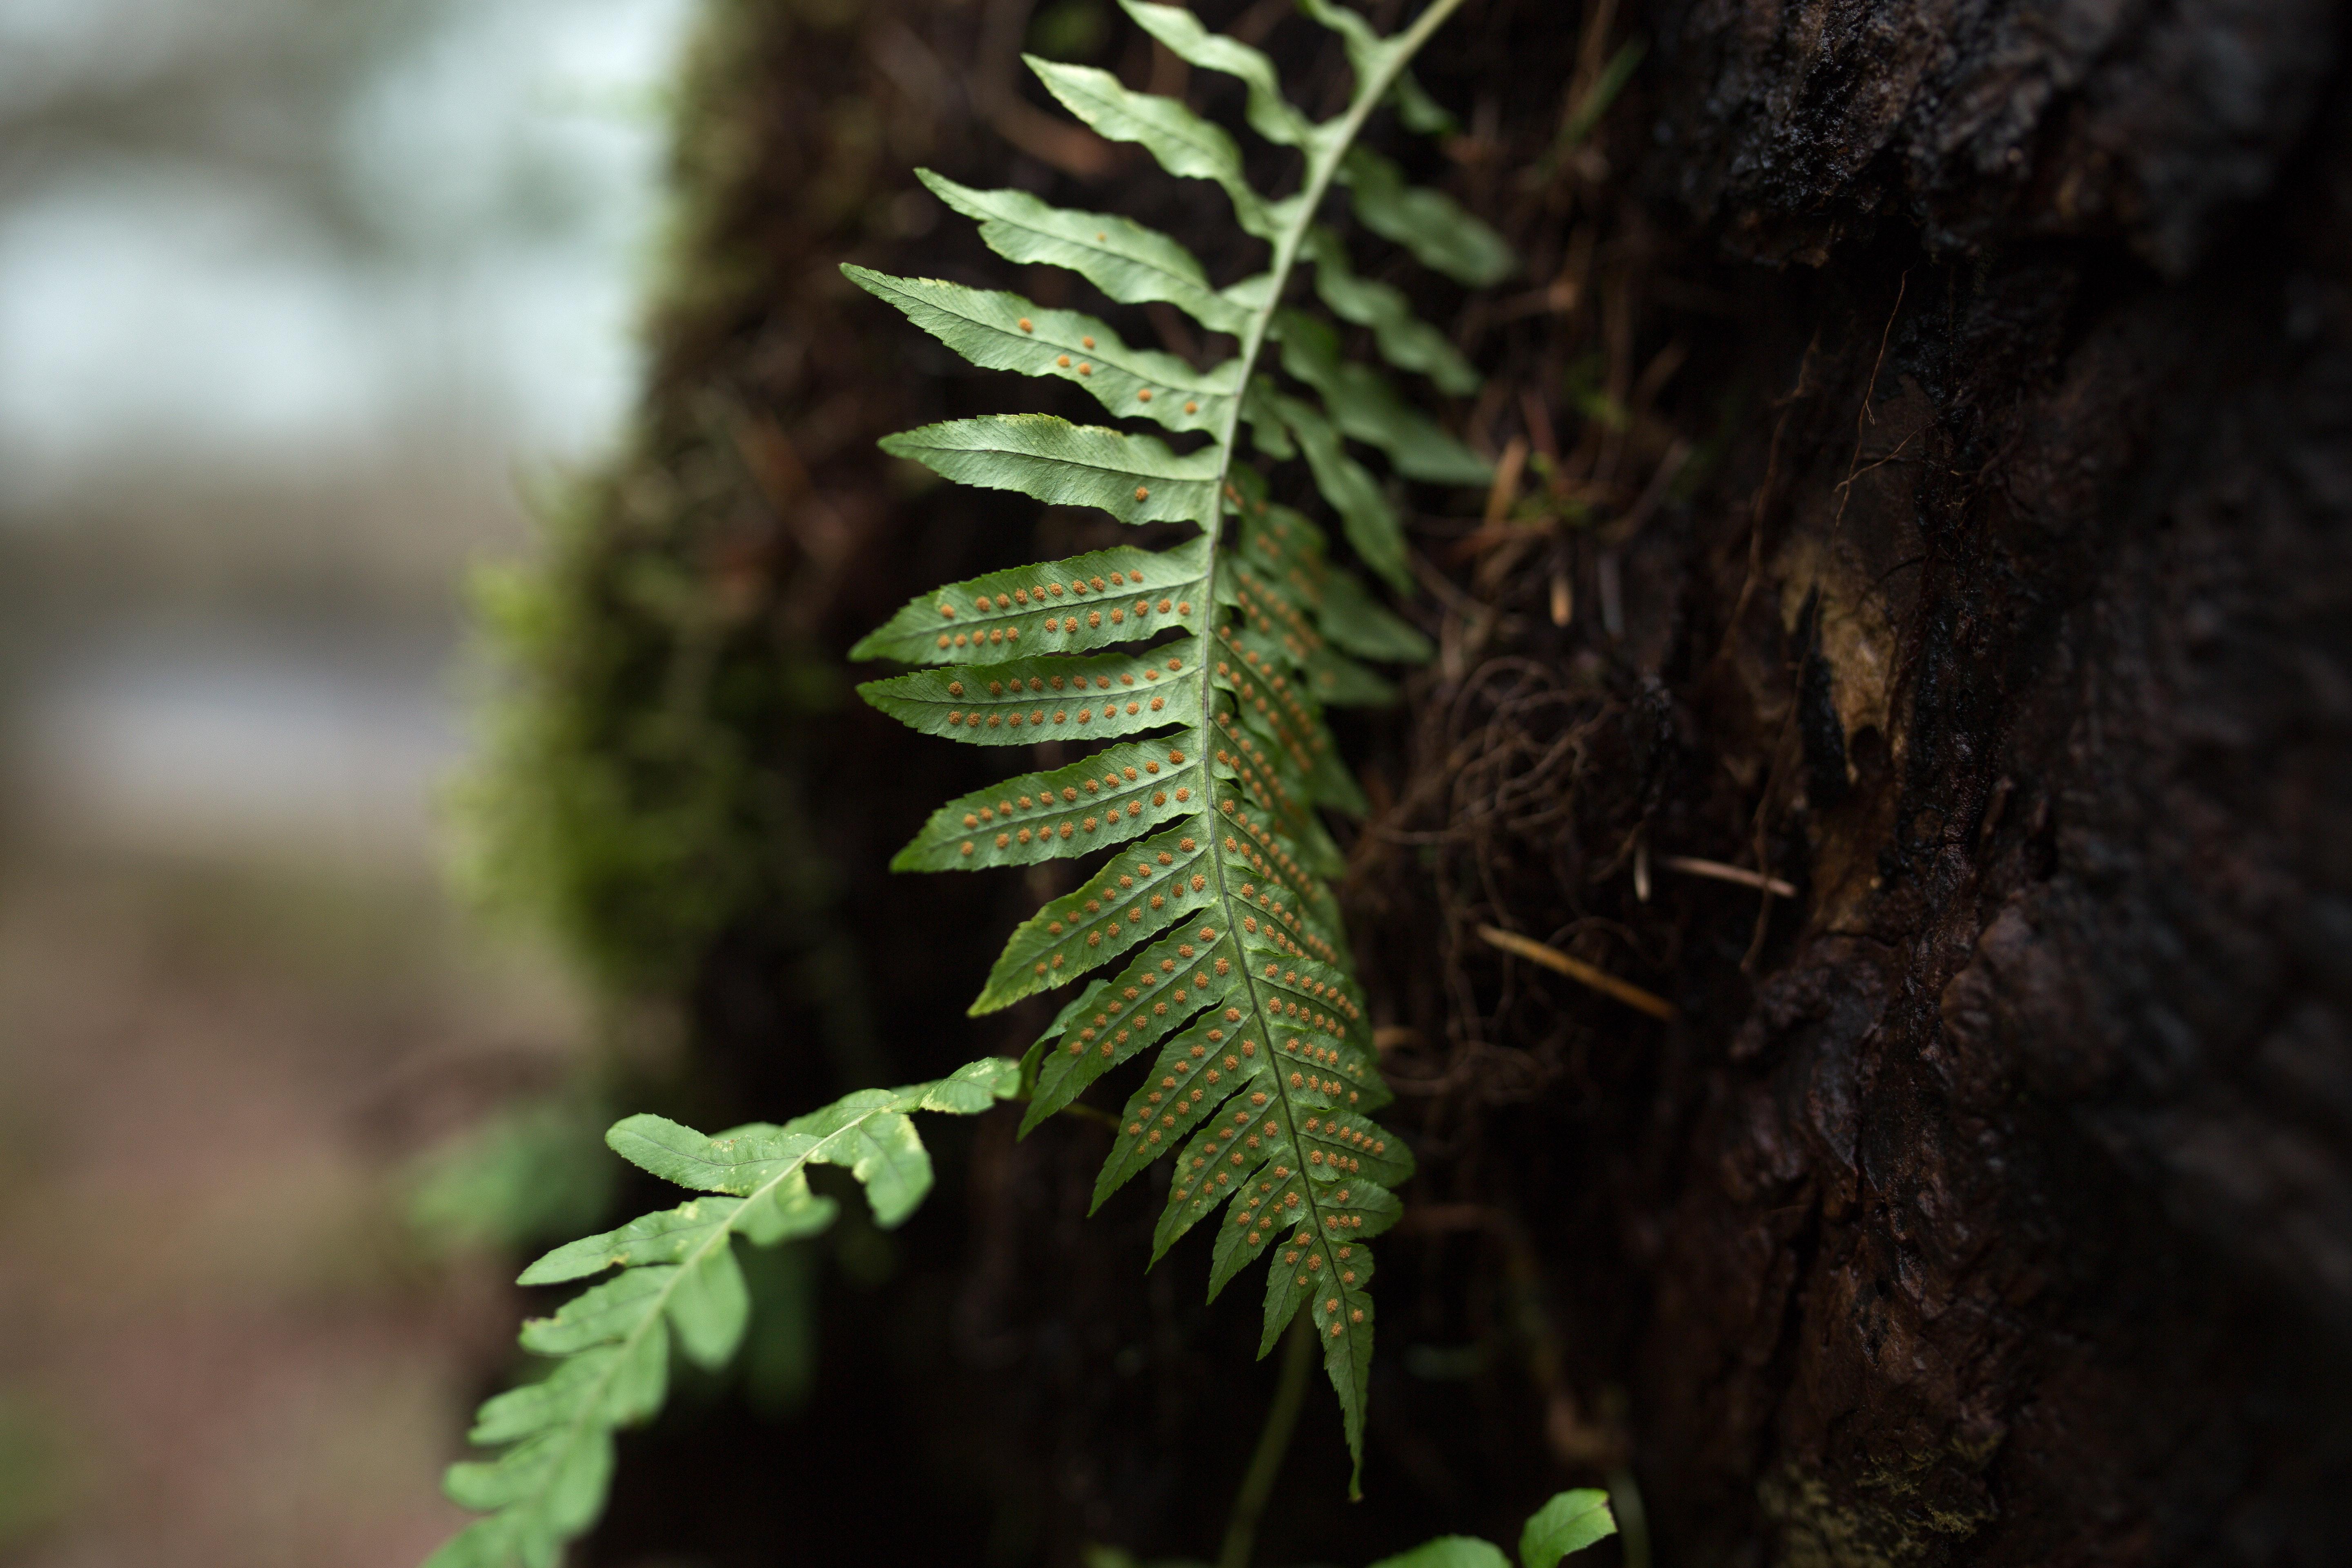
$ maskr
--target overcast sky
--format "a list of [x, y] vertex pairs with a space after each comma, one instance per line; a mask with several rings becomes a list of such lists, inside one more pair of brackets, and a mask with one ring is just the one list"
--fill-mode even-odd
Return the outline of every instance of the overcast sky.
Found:
[[[163, 527], [253, 536], [218, 557], [247, 572], [273, 550], [301, 549], [364, 576], [370, 543], [406, 547], [436, 527], [494, 531], [497, 519], [421, 515], [413, 484], [387, 505], [355, 505], [358, 490], [437, 471], [477, 475], [476, 509], [513, 519], [512, 479], [610, 444], [635, 392], [634, 320], [660, 216], [665, 92], [696, 0], [0, 0], [0, 528], [99, 528], [113, 495], [144, 510], [180, 490], [242, 497], [278, 475], [329, 497], [277, 525], [238, 510], [171, 515]], [[433, 785], [458, 763], [465, 733], [441, 628], [194, 616], [157, 604], [126, 623], [48, 625], [54, 644], [29, 666], [0, 665], [27, 689], [0, 689], [0, 762], [11, 802], [33, 804], [44, 835], [208, 854], [245, 851], [431, 864]], [[454, 579], [459, 553], [427, 554]]]
[[528, 459], [591, 453], [608, 439], [630, 396], [635, 369], [631, 320], [657, 216], [661, 109], [691, 0], [0, 0], [0, 485], [21, 500], [96, 480], [121, 463], [304, 464], [454, 429]]

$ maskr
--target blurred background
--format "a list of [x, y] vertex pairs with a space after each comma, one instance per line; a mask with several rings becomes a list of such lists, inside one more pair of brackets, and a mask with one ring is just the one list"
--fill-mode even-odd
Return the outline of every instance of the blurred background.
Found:
[[462, 584], [471, 567], [529, 551], [528, 498], [617, 441], [637, 373], [631, 313], [659, 232], [664, 87], [688, 21], [689, 0], [0, 0], [0, 1562], [17, 1564], [413, 1564], [455, 1525], [436, 1477], [513, 1322], [503, 1259], [470, 1248], [464, 1194], [419, 1231], [419, 1162], [487, 1110], [559, 1089], [589, 1032], [587, 1007], [551, 954], [457, 907], [441, 818], [484, 677], [466, 658]]

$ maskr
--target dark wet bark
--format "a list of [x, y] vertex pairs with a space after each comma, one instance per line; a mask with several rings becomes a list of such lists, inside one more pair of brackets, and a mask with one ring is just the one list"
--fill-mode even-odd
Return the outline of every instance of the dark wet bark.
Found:
[[[1444, 583], [1415, 607], [1445, 650], [1400, 713], [1347, 724], [1381, 808], [1356, 834], [1349, 901], [1423, 1172], [1382, 1263], [1382, 1354], [1364, 1505], [1341, 1505], [1335, 1422], [1313, 1405], [1261, 1556], [1362, 1562], [1444, 1529], [1509, 1538], [1534, 1500], [1630, 1464], [1664, 1563], [2335, 1563], [2352, 1560], [2352, 151], [2336, 7], [2315, 0], [1653, 6], [1614, 20], [1652, 52], [1595, 149], [1535, 175], [1579, 69], [1584, 17], [1537, 0], [1485, 0], [1440, 38], [1423, 75], [1471, 124], [1442, 176], [1513, 235], [1530, 268], [1486, 300], [1428, 296], [1496, 376], [1465, 430], [1555, 454], [1560, 526], [1484, 530], [1473, 499], [1424, 495], [1416, 542]], [[1092, 524], [957, 489], [908, 497], [869, 448], [885, 429], [1037, 397], [961, 369], [830, 275], [837, 259], [1003, 283], [1004, 268], [905, 192], [910, 162], [1214, 235], [1214, 209], [1119, 163], [1097, 171], [1003, 106], [1004, 6], [879, 3], [823, 19], [806, 4], [746, 21], [703, 171], [710, 289], [669, 322], [651, 468], [712, 478], [708, 509], [634, 548], [694, 563], [735, 596], [719, 660], [753, 690], [782, 650], [821, 665], [929, 583], [1092, 540]], [[862, 1560], [1070, 1561], [1085, 1539], [1196, 1553], [1212, 1547], [1268, 1391], [1250, 1289], [1203, 1309], [1202, 1259], [1181, 1251], [1146, 1277], [1147, 1193], [1081, 1218], [1101, 1135], [1073, 1121], [1022, 1142], [984, 1122], [878, 1289], [830, 1285], [818, 1405], [796, 1425], [687, 1411], [631, 1447], [599, 1562], [666, 1545], [747, 1564], [831, 1531]], [[961, 1004], [1033, 893], [1013, 879], [887, 879], [878, 868], [935, 801], [988, 769], [861, 711], [745, 705], [746, 747], [827, 874], [740, 920], [700, 965], [697, 1039], [720, 1114], [787, 1114], [863, 1076], [909, 1077], [1024, 1040], [1034, 1018], [968, 1023]], [[1480, 922], [1543, 939], [1672, 999], [1665, 1026], [1481, 943]], [[1286, 22], [1268, 42], [1309, 89], [1338, 68], [1312, 29]], [[1680, 855], [1787, 878], [1790, 900], [1668, 868]], [[708, 1486], [708, 1535], [681, 1539], [670, 1498]], [[1119, 34], [1106, 57], [1140, 83], [1154, 64]]]
[[[1662, 137], [1644, 167], [1732, 249], [1798, 258], [1817, 268], [1744, 279], [1742, 357], [1796, 384], [1799, 332], [1816, 345], [1774, 479], [1762, 478], [1754, 431], [1725, 475], [1761, 494], [1766, 611], [1726, 630], [1748, 653], [1681, 689], [1706, 733], [1770, 731], [1793, 693], [1799, 741], [1780, 852], [1802, 884], [1801, 912], [1705, 1069], [1677, 1191], [1659, 1229], [1634, 1405], [1662, 1498], [1692, 1488], [1667, 1528], [1700, 1557], [1733, 1550], [1741, 1502], [1759, 1500], [1774, 1557], [1791, 1561], [2330, 1563], [2352, 1552], [2344, 1378], [2352, 1344], [2352, 229], [2336, 7], [2292, 4], [2237, 6], [1696, 8], [1662, 20]], [[1734, 525], [1700, 511], [1675, 597], [1690, 626], [1712, 630], [1744, 572]]]

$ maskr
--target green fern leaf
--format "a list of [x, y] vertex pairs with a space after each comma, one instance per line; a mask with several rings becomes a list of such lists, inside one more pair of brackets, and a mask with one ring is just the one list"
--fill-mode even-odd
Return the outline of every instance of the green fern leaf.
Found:
[[1381, 1560], [1371, 1568], [1509, 1568], [1509, 1559], [1495, 1544], [1480, 1539], [1462, 1536], [1437, 1537], [1406, 1552]]
[[1457, 396], [1475, 393], [1482, 383], [1475, 371], [1444, 335], [1414, 315], [1403, 294], [1391, 286], [1360, 277], [1353, 270], [1341, 242], [1330, 230], [1318, 226], [1309, 231], [1302, 253], [1315, 267], [1314, 283], [1319, 299], [1340, 319], [1372, 330], [1379, 351], [1392, 366], [1425, 375], [1443, 391]]
[[857, 690], [870, 704], [927, 734], [942, 734], [974, 744], [1008, 745], [1051, 738], [1101, 738], [1199, 721], [1202, 696], [1198, 680], [1181, 679], [1201, 668], [1201, 643], [1188, 638], [1139, 654], [1118, 654], [1084, 658], [1030, 658], [996, 664], [924, 671], [863, 684]]
[[[1096, 1205], [1162, 1157], [1175, 1164], [1152, 1255], [1213, 1217], [1210, 1294], [1268, 1253], [1266, 1343], [1303, 1311], [1317, 1328], [1351, 1451], [1359, 1455], [1374, 1338], [1370, 1241], [1394, 1222], [1412, 1156], [1369, 1116], [1388, 1100], [1331, 887], [1343, 859], [1318, 812], [1366, 809], [1323, 717], [1327, 704], [1385, 702], [1392, 689], [1357, 658], [1425, 658], [1429, 645], [1330, 558], [1317, 524], [1269, 500], [1265, 478], [1240, 458], [1244, 431], [1261, 458], [1305, 463], [1360, 560], [1401, 589], [1412, 579], [1396, 508], [1349, 442], [1379, 450], [1401, 478], [1484, 486], [1489, 468], [1371, 368], [1346, 361], [1333, 326], [1283, 301], [1302, 264], [1337, 318], [1370, 329], [1386, 361], [1457, 394], [1478, 384], [1470, 365], [1393, 288], [1360, 278], [1318, 210], [1346, 186], [1364, 224], [1454, 277], [1492, 280], [1511, 264], [1493, 233], [1355, 144], [1366, 120], [1386, 101], [1422, 129], [1445, 118], [1403, 74], [1406, 62], [1460, 0], [1439, 0], [1393, 39], [1320, 1], [1308, 8], [1341, 34], [1358, 79], [1345, 111], [1318, 124], [1286, 100], [1270, 60], [1175, 6], [1121, 0], [1135, 21], [1182, 59], [1242, 81], [1252, 131], [1306, 155], [1302, 186], [1277, 199], [1250, 186], [1234, 137], [1185, 108], [1087, 67], [1029, 60], [1053, 96], [1103, 136], [1145, 147], [1171, 174], [1217, 183], [1244, 231], [1269, 245], [1267, 268], [1220, 289], [1176, 241], [1139, 225], [922, 176], [1003, 257], [1075, 270], [1116, 301], [1167, 301], [1240, 342], [1234, 358], [1205, 371], [1127, 343], [1102, 321], [1002, 293], [848, 268], [850, 277], [977, 365], [1079, 382], [1112, 414], [1210, 438], [1181, 456], [1158, 438], [1028, 415], [962, 420], [887, 437], [884, 447], [956, 480], [1100, 510], [1123, 521], [1192, 521], [1201, 537], [1164, 552], [1122, 549], [986, 574], [914, 599], [856, 652], [929, 667], [861, 686], [866, 700], [915, 729], [986, 745], [1090, 737], [1119, 743], [946, 803], [893, 862], [902, 869], [977, 868], [1108, 852], [1080, 888], [1049, 900], [1013, 932], [971, 1009], [978, 1015], [1066, 985], [1079, 988], [1022, 1061], [1025, 1133], [1135, 1058], [1150, 1058], [1095, 1187]], [[658, 1218], [597, 1242], [661, 1268], [700, 1217]], [[569, 1267], [604, 1256], [584, 1244]]]
[[[1164, 552], [1123, 547], [988, 574], [915, 597], [890, 621], [851, 649], [852, 658], [887, 658], [919, 664], [976, 661], [1039, 647], [1076, 652], [1150, 637], [1175, 626], [1199, 631], [1207, 609], [1208, 547], [1197, 539]], [[1151, 601], [1138, 609], [1136, 598]]]
[[1215, 633], [1218, 644], [1213, 684], [1234, 696], [1245, 727], [1274, 742], [1274, 780], [1291, 776], [1303, 780], [1312, 801], [1360, 816], [1369, 808], [1359, 787], [1339, 761], [1336, 743], [1321, 719], [1319, 704], [1303, 684], [1283, 674], [1278, 645], [1250, 633], [1222, 626]]
[[1254, 379], [1243, 395], [1242, 414], [1249, 427], [1253, 447], [1259, 453], [1277, 462], [1287, 461], [1298, 454], [1282, 421], [1276, 400], [1278, 395], [1271, 381], [1263, 376]]
[[[530, 1286], [561, 1283], [599, 1273], [608, 1268], [677, 1263], [699, 1254], [714, 1232], [733, 1228], [751, 1235], [750, 1216], [741, 1215], [742, 1199], [723, 1196], [697, 1198], [670, 1210], [646, 1215], [615, 1230], [571, 1243], [542, 1257], [524, 1271], [518, 1283]], [[762, 1245], [821, 1231], [829, 1226], [838, 1208], [833, 1201], [809, 1193], [804, 1176], [780, 1188], [768, 1201], [772, 1211], [753, 1238]]]
[[1269, 204], [1245, 182], [1239, 148], [1226, 132], [1173, 99], [1129, 90], [1107, 70], [1024, 56], [1024, 62], [1063, 105], [1106, 139], [1141, 145], [1172, 175], [1214, 181], [1226, 192], [1243, 230], [1270, 242], [1282, 235], [1289, 212], [1297, 203]]
[[1244, 624], [1276, 648], [1288, 666], [1306, 676], [1307, 689], [1323, 705], [1381, 706], [1394, 700], [1393, 687], [1368, 668], [1333, 650], [1310, 609], [1318, 607], [1312, 595], [1303, 600], [1286, 584], [1254, 569], [1244, 559], [1232, 562], [1223, 586]]
[[1342, 654], [1326, 651], [1316, 657], [1306, 672], [1311, 690], [1323, 704], [1329, 706], [1377, 708], [1390, 706], [1398, 699], [1395, 685]]
[[485, 1514], [431, 1557], [426, 1568], [553, 1568], [566, 1541], [588, 1528], [603, 1507], [612, 1469], [614, 1431], [649, 1418], [665, 1401], [672, 1336], [680, 1353], [706, 1368], [723, 1364], [741, 1343], [751, 1298], [732, 1247], [737, 1237], [763, 1246], [824, 1228], [836, 1206], [808, 1191], [807, 1168], [819, 1163], [846, 1167], [865, 1189], [877, 1226], [903, 1223], [929, 1190], [932, 1170], [910, 1116], [919, 1110], [971, 1115], [1018, 1091], [1019, 1067], [995, 1058], [971, 1064], [948, 1079], [894, 1090], [864, 1090], [780, 1127], [757, 1124], [712, 1138], [655, 1116], [635, 1116], [614, 1126], [606, 1140], [615, 1152], [662, 1178], [711, 1194], [553, 1250], [523, 1272], [522, 1284], [553, 1283], [623, 1269], [521, 1331], [523, 1349], [561, 1362], [550, 1376], [493, 1397], [482, 1405], [470, 1438], [479, 1446], [511, 1445], [498, 1459], [451, 1466], [445, 1487], [455, 1502]]
[[1402, 57], [1399, 52], [1400, 39], [1382, 38], [1365, 17], [1336, 0], [1300, 0], [1300, 9], [1316, 22], [1339, 35], [1350, 66], [1360, 80], [1383, 76], [1402, 79]]
[[1493, 478], [1493, 467], [1402, 400], [1388, 381], [1371, 367], [1341, 359], [1338, 334], [1328, 323], [1299, 310], [1279, 311], [1273, 330], [1282, 344], [1284, 370], [1319, 393], [1334, 423], [1346, 436], [1384, 450], [1397, 472], [1408, 478], [1443, 484], [1486, 486]]
[[1329, 581], [1318, 609], [1318, 625], [1332, 643], [1363, 658], [1391, 662], [1423, 663], [1434, 654], [1432, 646], [1421, 633], [1375, 602], [1354, 579], [1338, 574]]
[[1179, 457], [1155, 437], [1129, 435], [1106, 427], [1076, 426], [1050, 415], [989, 416], [935, 424], [884, 438], [880, 447], [892, 455], [921, 463], [950, 479], [978, 487], [1018, 490], [1049, 504], [1097, 507], [1131, 524], [1167, 521], [1209, 523], [1215, 515], [1216, 447]]
[[[1562, 1558], [1617, 1531], [1606, 1494], [1594, 1489], [1559, 1493], [1528, 1521], [1521, 1537], [1519, 1568], [1556, 1568]], [[1475, 1538], [1445, 1535], [1374, 1564], [1371, 1568], [1509, 1568], [1510, 1560], [1494, 1544]]]
[[1616, 1532], [1616, 1524], [1605, 1492], [1592, 1488], [1558, 1494], [1528, 1520], [1523, 1531], [1519, 1550], [1522, 1568], [1554, 1568], [1561, 1559]]
[[1096, 1011], [1079, 1009], [1064, 1019], [1065, 1033], [1042, 1058], [1032, 1100], [1023, 1123], [1024, 1133], [1067, 1105], [1106, 1071], [1149, 1049], [1199, 1014], [1248, 999], [1243, 958], [1230, 931], [1205, 924], [1161, 938], [1096, 993]]
[[1239, 567], [1293, 605], [1314, 615], [1318, 631], [1337, 647], [1362, 657], [1386, 662], [1423, 663], [1434, 652], [1424, 636], [1376, 603], [1351, 574], [1328, 569], [1327, 542], [1314, 521], [1290, 509], [1255, 501], [1246, 508], [1240, 539]]
[[1107, 323], [1079, 312], [1044, 309], [1011, 293], [979, 290], [936, 279], [900, 279], [853, 266], [842, 268], [853, 281], [900, 309], [909, 319], [976, 365], [1076, 382], [1116, 415], [1146, 417], [1178, 432], [1223, 429], [1238, 390], [1234, 361], [1203, 373], [1169, 353], [1129, 347]]
[[1213, 901], [1202, 864], [1209, 852], [1180, 830], [1119, 852], [1074, 893], [1053, 900], [1013, 932], [972, 1010], [975, 1015], [999, 1009], [1037, 991], [1057, 986], [1160, 931]]
[[[1410, 250], [1423, 264], [1473, 288], [1498, 282], [1513, 269], [1516, 260], [1506, 241], [1438, 191], [1408, 185], [1395, 164], [1363, 147], [1351, 147], [1341, 163], [1338, 176], [1351, 188], [1358, 215], [1369, 228]], [[1315, 20], [1339, 34], [1360, 80], [1387, 77], [1403, 81], [1402, 61], [1411, 56], [1406, 36], [1381, 39], [1361, 16], [1333, 0], [1301, 0], [1301, 7]], [[1409, 113], [1427, 124], [1432, 118], [1425, 100]]]
[[1125, 7], [1137, 23], [1174, 54], [1192, 66], [1234, 76], [1243, 81], [1247, 90], [1247, 119], [1253, 130], [1270, 142], [1295, 147], [1309, 146], [1316, 132], [1312, 122], [1285, 99], [1272, 61], [1260, 50], [1226, 37], [1209, 32], [1190, 11], [1172, 5], [1140, 3]]
[[1097, 1177], [1090, 1212], [1244, 1090], [1265, 1091], [1273, 1062], [1270, 1054], [1254, 1050], [1246, 1059], [1238, 1053], [1238, 1036], [1228, 1037], [1242, 1016], [1237, 1007], [1229, 1020], [1213, 1007], [1192, 1027], [1170, 1039], [1119, 1116], [1126, 1133]]
[[[1021, 1084], [1018, 1097], [1031, 1104], [1031, 1115], [1036, 1114], [1034, 1106], [1040, 1077], [1051, 1049], [1081, 1016], [1103, 1006], [1110, 982], [1098, 978], [1089, 982], [1080, 994], [1067, 1002], [1048, 1026], [1025, 1051], [1021, 1061]], [[1032, 1123], [1024, 1115], [1024, 1131]]]
[[1207, 772], [1200, 755], [1178, 752], [1162, 744], [1144, 742], [1115, 746], [1075, 764], [1006, 781], [998, 786], [961, 797], [942, 807], [891, 863], [894, 870], [941, 870], [1025, 864], [1084, 855], [1196, 815], [1193, 797], [1207, 787]]
[[917, 176], [952, 210], [980, 221], [982, 240], [1009, 261], [1055, 266], [1079, 273], [1110, 299], [1124, 303], [1168, 302], [1183, 310], [1209, 330], [1239, 333], [1257, 306], [1249, 300], [1227, 298], [1210, 287], [1199, 261], [1172, 238], [1123, 216], [1056, 209], [1029, 193], [1013, 190], [976, 191], [920, 168]]
[[1506, 241], [1491, 228], [1470, 216], [1450, 198], [1432, 189], [1409, 185], [1396, 164], [1366, 148], [1350, 148], [1339, 174], [1349, 188], [1358, 217], [1371, 231], [1406, 248], [1422, 263], [1469, 287], [1485, 287], [1499, 282], [1514, 270], [1517, 259]]
[[1348, 540], [1366, 563], [1402, 593], [1411, 583], [1401, 522], [1370, 471], [1347, 453], [1339, 435], [1318, 407], [1301, 399], [1284, 395], [1275, 401], [1284, 423], [1298, 441], [1323, 496], [1340, 514]]
[[1423, 135], [1447, 135], [1459, 133], [1460, 126], [1456, 118], [1428, 95], [1410, 70], [1399, 71], [1390, 100], [1409, 130]]

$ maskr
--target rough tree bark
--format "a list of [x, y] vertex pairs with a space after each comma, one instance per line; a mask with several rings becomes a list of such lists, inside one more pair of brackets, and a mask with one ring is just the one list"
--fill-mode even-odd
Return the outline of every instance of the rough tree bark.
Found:
[[[1350, 728], [1380, 809], [1354, 836], [1349, 898], [1423, 1173], [1388, 1254], [1368, 1504], [1340, 1505], [1335, 1436], [1310, 1415], [1261, 1555], [1360, 1562], [1443, 1529], [1506, 1534], [1545, 1491], [1631, 1467], [1662, 1563], [2336, 1563], [2352, 1560], [2352, 119], [2339, 58], [2344, 8], [2317, 0], [1694, 0], [1591, 15], [1538, 0], [1476, 0], [1433, 47], [1423, 76], [1469, 123], [1441, 175], [1514, 237], [1530, 268], [1488, 299], [1431, 297], [1495, 376], [1464, 428], [1493, 451], [1532, 450], [1517, 516], [1423, 495], [1423, 618], [1444, 649], [1400, 714]], [[669, 486], [612, 528], [586, 574], [617, 585], [649, 554], [715, 584], [714, 707], [797, 858], [826, 868], [740, 913], [698, 960], [694, 1011], [708, 1096], [740, 1113], [794, 1110], [863, 1073], [908, 1075], [1026, 1040], [1027, 1015], [975, 1031], [961, 1006], [1026, 894], [1011, 881], [881, 877], [894, 844], [976, 765], [850, 707], [758, 696], [780, 656], [820, 668], [916, 587], [1041, 550], [1086, 548], [1099, 525], [957, 490], [908, 497], [870, 448], [883, 430], [1027, 398], [956, 367], [831, 275], [837, 260], [1001, 282], [1003, 269], [908, 192], [910, 162], [1214, 235], [1214, 209], [1051, 125], [1013, 86], [1025, 4], [736, 6], [706, 63], [684, 172], [700, 204], [636, 467]], [[1199, 1552], [1213, 1542], [1265, 1395], [1250, 1300], [1202, 1308], [1189, 1260], [1142, 1274], [1150, 1194], [1080, 1220], [1101, 1135], [1073, 1121], [1018, 1144], [992, 1123], [903, 1246], [890, 1291], [832, 1286], [818, 1415], [775, 1428], [730, 1407], [677, 1417], [634, 1446], [595, 1561], [674, 1545], [723, 1563], [770, 1561], [780, 1476], [798, 1535], [877, 1560], [1073, 1561], [1083, 1540]], [[1481, 923], [1540, 939], [1668, 996], [1681, 1016], [1662, 1026], [1484, 944]], [[1200, 8], [1264, 36], [1310, 100], [1340, 68], [1318, 34], [1268, 6]], [[1650, 52], [1596, 142], [1560, 153], [1553, 137], [1618, 40]], [[598, 602], [651, 629], [617, 692], [673, 690], [674, 630], [616, 585]], [[652, 1500], [690, 1473], [713, 1501], [702, 1540]], [[1118, 31], [1101, 58], [1178, 91], [1186, 79]], [[1786, 878], [1792, 898], [1675, 868], [1680, 857]]]
[[[1758, 1497], [1782, 1561], [2327, 1563], [2352, 1552], [2343, 1377], [2352, 1326], [2352, 248], [2336, 7], [2288, 2], [2239, 6], [1696, 5], [1658, 16], [1664, 82], [1649, 176], [1737, 254], [1797, 262], [1743, 296], [1743, 353], [1788, 367], [1816, 345], [1774, 472], [1753, 479], [1769, 615], [1727, 628], [1753, 652], [1682, 690], [1708, 733], [1794, 731], [1785, 864], [1804, 884], [1801, 917], [1710, 1051], [1678, 1190], [1647, 1267], [1655, 1289], [1635, 1399], [1664, 1492], [1724, 1500], [1685, 1519], [1693, 1551]], [[1736, 523], [1701, 514], [1671, 592], [1696, 626], [1744, 580]]]

